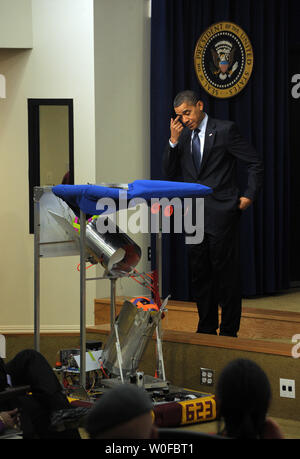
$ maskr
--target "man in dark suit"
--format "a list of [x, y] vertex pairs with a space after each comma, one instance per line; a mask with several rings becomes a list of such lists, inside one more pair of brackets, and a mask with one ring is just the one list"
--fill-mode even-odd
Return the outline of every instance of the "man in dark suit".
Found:
[[[181, 178], [184, 182], [194, 182], [211, 187], [213, 192], [204, 199], [204, 237], [202, 244], [188, 245], [190, 264], [192, 294], [197, 304], [199, 319], [197, 332], [202, 333], [216, 334], [219, 327], [218, 305], [222, 306], [222, 318], [220, 326], [220, 335], [232, 336], [236, 337], [240, 326], [241, 308], [241, 298], [239, 268], [239, 219], [241, 212], [250, 206], [255, 199], [262, 184], [263, 174], [263, 164], [253, 147], [244, 140], [233, 122], [210, 118], [203, 110], [203, 103], [194, 91], [183, 91], [174, 98], [175, 119], [171, 118], [170, 127], [171, 136], [163, 156], [163, 169], [168, 180]], [[241, 196], [238, 186], [237, 177], [237, 159], [246, 164], [248, 173], [248, 186]]]

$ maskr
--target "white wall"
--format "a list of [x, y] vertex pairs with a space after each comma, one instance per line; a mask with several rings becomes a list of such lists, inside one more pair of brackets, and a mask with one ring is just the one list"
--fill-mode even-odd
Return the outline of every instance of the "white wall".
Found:
[[0, 0], [0, 48], [32, 48], [32, 11], [31, 6], [32, 0]]
[[[28, 151], [27, 98], [74, 98], [74, 131], [75, 183], [95, 182], [94, 78], [93, 13], [93, 0], [32, 0], [33, 50], [27, 51], [0, 49], [0, 73], [5, 75], [7, 87], [7, 99], [0, 99], [0, 155], [1, 159], [0, 178], [1, 212], [0, 265], [1, 309], [0, 331], [15, 330], [32, 330], [33, 324], [33, 236], [29, 235], [28, 222]], [[79, 257], [41, 259], [41, 330], [79, 330], [79, 274], [76, 268], [79, 261]], [[93, 323], [93, 303], [95, 296], [95, 285], [87, 285], [87, 324]], [[7, 2], [0, 0], [0, 12]]]
[[[129, 183], [137, 179], [150, 179], [150, 29], [149, 0], [94, 0], [95, 60], [95, 112], [96, 134], [96, 175], [97, 183]], [[150, 270], [150, 264], [147, 259], [147, 249], [150, 243], [149, 235], [141, 234], [134, 235], [128, 234], [142, 249], [142, 258], [137, 268], [140, 272]], [[117, 295], [135, 296], [142, 293], [150, 293], [132, 280], [121, 279], [117, 283]], [[97, 297], [109, 296], [109, 284], [102, 281], [97, 284]]]
[[[0, 73], [6, 76], [6, 99], [0, 99], [0, 155], [1, 159], [0, 178], [1, 211], [0, 266], [1, 303], [0, 332], [33, 330], [33, 236], [29, 235], [27, 98], [74, 98], [74, 135], [75, 183], [130, 182], [136, 179], [149, 178], [150, 112], [150, 24], [148, 0], [71, 0], [32, 0], [33, 50], [0, 49]], [[79, 330], [79, 274], [76, 269], [80, 257], [41, 259], [41, 330], [50, 331], [60, 330], [67, 331]], [[94, 298], [110, 295], [109, 281], [87, 282], [87, 324], [94, 324]], [[117, 283], [117, 294], [134, 296], [145, 291], [132, 280], [124, 280]], [[148, 235], [134, 235], [133, 239], [142, 247], [143, 256], [138, 268], [141, 272], [151, 268], [147, 260]], [[0, 13], [6, 5], [8, 0], [0, 0]], [[93, 270], [103, 273], [102, 268], [91, 268], [88, 274], [94, 274]]]

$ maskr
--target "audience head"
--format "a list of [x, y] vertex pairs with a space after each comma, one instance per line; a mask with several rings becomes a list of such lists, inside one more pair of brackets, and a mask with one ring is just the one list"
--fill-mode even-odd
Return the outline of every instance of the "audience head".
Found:
[[152, 401], [150, 397], [143, 389], [139, 388], [133, 384], [121, 384], [115, 388], [107, 390], [94, 405], [87, 417], [85, 427], [91, 439], [142, 439], [157, 438], [156, 429], [153, 424], [152, 406]]
[[224, 432], [228, 437], [237, 438], [262, 438], [265, 426], [267, 412], [271, 398], [271, 390], [269, 381], [263, 370], [254, 362], [247, 359], [236, 359], [228, 364], [223, 370], [218, 380], [216, 392], [218, 419], [224, 422]]

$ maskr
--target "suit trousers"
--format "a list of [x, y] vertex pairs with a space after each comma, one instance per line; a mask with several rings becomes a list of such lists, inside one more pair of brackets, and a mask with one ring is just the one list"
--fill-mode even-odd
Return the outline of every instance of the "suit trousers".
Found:
[[[197, 304], [199, 319], [197, 333], [217, 334], [218, 327], [220, 335], [236, 337], [240, 326], [241, 308], [241, 297], [239, 257], [239, 221], [235, 220], [222, 234], [214, 235], [205, 233], [204, 238], [201, 244], [193, 245], [188, 245], [191, 286], [192, 295]], [[218, 307], [221, 306], [221, 322], [219, 325], [219, 320]]]

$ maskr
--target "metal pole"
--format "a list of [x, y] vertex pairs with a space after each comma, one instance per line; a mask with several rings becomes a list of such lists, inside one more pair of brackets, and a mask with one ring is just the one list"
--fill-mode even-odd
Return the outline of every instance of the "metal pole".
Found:
[[115, 323], [116, 311], [116, 280], [117, 279], [113, 278], [111, 280], [110, 278], [111, 284], [111, 299], [110, 318], [111, 330], [112, 332]]
[[[159, 210], [159, 230], [156, 236], [156, 266], [158, 282], [159, 296], [161, 300], [162, 296], [162, 209], [160, 205]], [[162, 377], [165, 382], [165, 373], [163, 361], [162, 347], [161, 338], [161, 319], [156, 327], [157, 343], [157, 374], [160, 379], [162, 375]]]
[[85, 255], [86, 249], [85, 250], [86, 232], [86, 214], [80, 209], [80, 383], [81, 387], [86, 387], [86, 259]]
[[161, 378], [162, 376], [163, 381], [166, 381], [165, 371], [163, 355], [162, 347], [161, 334], [161, 325], [160, 327], [161, 321], [161, 317], [156, 328], [157, 348], [157, 352], [158, 356], [157, 357], [158, 361], [157, 368], [158, 372], [158, 376]]
[[35, 195], [34, 197], [34, 348], [36, 351], [40, 351], [40, 204]]
[[162, 297], [162, 210], [160, 205], [159, 212], [159, 230], [156, 234], [156, 267], [158, 279], [159, 295], [161, 299]]

